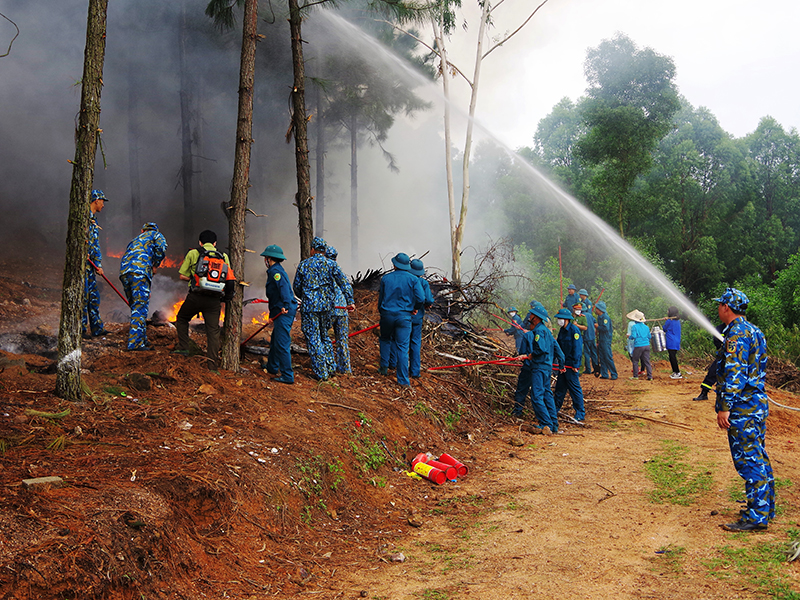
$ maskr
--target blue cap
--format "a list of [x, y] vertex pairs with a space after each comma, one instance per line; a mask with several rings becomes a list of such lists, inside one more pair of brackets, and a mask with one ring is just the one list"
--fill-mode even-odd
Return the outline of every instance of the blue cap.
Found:
[[424, 264], [420, 259], [415, 259], [410, 261], [410, 272], [416, 276], [421, 277], [425, 275]]
[[544, 307], [541, 303], [537, 303], [537, 305], [531, 308], [530, 314], [531, 313], [545, 321], [549, 320], [549, 315]]
[[324, 252], [326, 248], [326, 243], [323, 238], [319, 237], [313, 237], [311, 244], [311, 248], [317, 251]]
[[101, 199], [105, 201], [108, 201], [104, 194], [105, 193], [101, 190], [95, 189], [91, 191], [91, 198], [90, 202], [93, 202], [99, 199]]
[[518, 309], [514, 306], [510, 306], [507, 310], [506, 312], [508, 313], [513, 312], [518, 312]]
[[745, 294], [738, 289], [728, 287], [720, 298], [715, 298], [714, 301], [728, 305], [733, 310], [737, 312], [743, 312], [748, 308], [749, 300]]
[[410, 271], [410, 260], [409, 256], [405, 253], [401, 252], [391, 259], [392, 264], [399, 270]]
[[281, 247], [276, 245], [268, 245], [265, 249], [261, 254], [261, 256], [268, 257], [281, 260], [286, 260], [286, 258]]
[[606, 303], [604, 301], [600, 301], [595, 304], [595, 308], [600, 311], [604, 313], [607, 311]]
[[338, 257], [338, 253], [336, 249], [329, 245], [325, 248], [325, 256], [329, 259], [334, 260]]
[[578, 291], [579, 295], [586, 295], [588, 298], [589, 294], [588, 291], [585, 289], [582, 288]]
[[154, 222], [148, 222], [143, 225], [142, 230], [144, 231], [153, 230], [157, 231], [159, 230], [158, 225]]
[[569, 284], [568, 286], [568, 290], [577, 290], [576, 286], [573, 284]]
[[575, 319], [573, 315], [569, 310], [565, 308], [561, 308], [555, 315], [554, 317], [557, 319], [565, 319], [570, 320]]

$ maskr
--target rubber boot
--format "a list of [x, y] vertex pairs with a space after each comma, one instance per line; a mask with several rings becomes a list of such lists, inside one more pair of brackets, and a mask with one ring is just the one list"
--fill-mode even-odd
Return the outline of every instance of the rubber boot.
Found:
[[692, 399], [695, 401], [703, 401], [708, 400], [708, 390], [704, 387], [703, 388], [702, 386], [700, 394], [696, 397]]

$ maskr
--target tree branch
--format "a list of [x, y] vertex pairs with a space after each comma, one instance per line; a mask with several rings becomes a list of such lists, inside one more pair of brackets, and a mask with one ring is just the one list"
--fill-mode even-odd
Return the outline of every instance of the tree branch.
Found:
[[[490, 48], [481, 58], [484, 59], [494, 50], [498, 47], [501, 46], [522, 29], [529, 22], [542, 6], [547, 3], [548, 0], [543, 0], [541, 4], [535, 9], [519, 27], [510, 34]], [[500, 6], [502, 4], [502, 0], [494, 8], [493, 10]]]

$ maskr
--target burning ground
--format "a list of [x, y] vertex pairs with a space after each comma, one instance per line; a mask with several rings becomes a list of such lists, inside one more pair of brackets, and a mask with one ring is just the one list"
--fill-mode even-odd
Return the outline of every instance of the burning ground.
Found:
[[[650, 447], [667, 434], [707, 441], [721, 467], [731, 469], [721, 437], [707, 427], [709, 404], [689, 402], [703, 373], [697, 371], [684, 382], [672, 382], [656, 363], [656, 387], [584, 379], [592, 428], [565, 427], [567, 435], [547, 439], [522, 432], [497, 411], [509, 407], [508, 389], [515, 381], [513, 368], [493, 366], [424, 373], [409, 392], [377, 374], [377, 340], [372, 331], [350, 339], [354, 375], [322, 383], [312, 381], [306, 355], [296, 354], [297, 382], [293, 387], [271, 383], [255, 354], [246, 353], [241, 374], [208, 372], [201, 356], [188, 358], [170, 355], [176, 336], [170, 325], [148, 328], [155, 352], [124, 353], [125, 325], [109, 322], [110, 336], [84, 343], [84, 378], [90, 393], [82, 404], [68, 404], [55, 397], [53, 357], [60, 293], [60, 270], [33, 264], [5, 265], [0, 305], [2, 371], [0, 378], [0, 598], [257, 598], [312, 594], [318, 598], [421, 597], [427, 588], [456, 597], [509, 597], [538, 586], [540, 597], [558, 597], [545, 582], [553, 580], [578, 597], [612, 597], [613, 589], [595, 582], [601, 574], [631, 579], [630, 548], [605, 548], [608, 540], [668, 512], [628, 493], [643, 486], [640, 469]], [[491, 339], [458, 324], [428, 324], [422, 357], [427, 366], [452, 363], [441, 353], [475, 359], [511, 343], [505, 338]], [[471, 466], [467, 478], [438, 487], [406, 476], [409, 460], [419, 452], [448, 452]], [[798, 480], [793, 441], [800, 421], [794, 412], [775, 410], [770, 419], [768, 441], [778, 476]], [[670, 510], [670, 519], [685, 520], [709, 545], [721, 536], [708, 517], [710, 510], [735, 510], [714, 493], [689, 515]], [[558, 541], [574, 539], [604, 550], [580, 556], [582, 566], [596, 575], [581, 581], [555, 558], [568, 555]], [[709, 591], [703, 573], [690, 571], [682, 583], [701, 598], [749, 597], [738, 580]], [[463, 529], [483, 521], [488, 513], [503, 533], [531, 546], [527, 554], [507, 541], [475, 536], [466, 543]], [[571, 495], [549, 488], [578, 465], [615, 495], [598, 504], [606, 494], [591, 481]], [[351, 330], [376, 324], [375, 291], [361, 289]], [[785, 512], [767, 535], [777, 537], [796, 518], [797, 490], [781, 490]], [[668, 572], [644, 577], [654, 597], [666, 597], [674, 583]], [[469, 546], [462, 565], [435, 553], [434, 546], [455, 549], [453, 539]], [[606, 525], [583, 530], [574, 515], [591, 513], [602, 506]], [[546, 553], [536, 565], [552, 560], [552, 572], [545, 576], [527, 561], [531, 553]], [[534, 510], [505, 517], [524, 492]], [[48, 476], [62, 478], [57, 485], [27, 486], [23, 480]], [[786, 405], [799, 404], [791, 393], [774, 391], [773, 396]], [[616, 597], [636, 597], [636, 579]], [[113, 297], [103, 290], [104, 307], [113, 306]], [[526, 532], [547, 536], [534, 544]], [[268, 337], [262, 333], [251, 342], [258, 346]], [[480, 560], [468, 557], [480, 548]], [[192, 333], [203, 344], [201, 329]], [[248, 324], [245, 336], [259, 327]]]

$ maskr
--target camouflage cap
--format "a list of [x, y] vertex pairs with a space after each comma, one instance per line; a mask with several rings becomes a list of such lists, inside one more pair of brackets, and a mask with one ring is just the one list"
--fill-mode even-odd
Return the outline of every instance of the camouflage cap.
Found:
[[102, 190], [94, 189], [91, 193], [91, 197], [90, 202], [93, 202], [97, 200], [101, 199], [105, 201], [109, 201], [108, 200], [105, 196], [103, 191]]
[[329, 245], [325, 248], [325, 255], [328, 259], [335, 260], [337, 259], [338, 255], [338, 254], [337, 250], [333, 247]]
[[326, 243], [323, 238], [319, 237], [313, 237], [311, 244], [311, 248], [317, 251], [324, 252], [326, 247]]
[[727, 305], [733, 310], [737, 312], [743, 312], [748, 308], [749, 300], [743, 292], [735, 288], [728, 287], [725, 291], [719, 298], [715, 298], [714, 301]]

